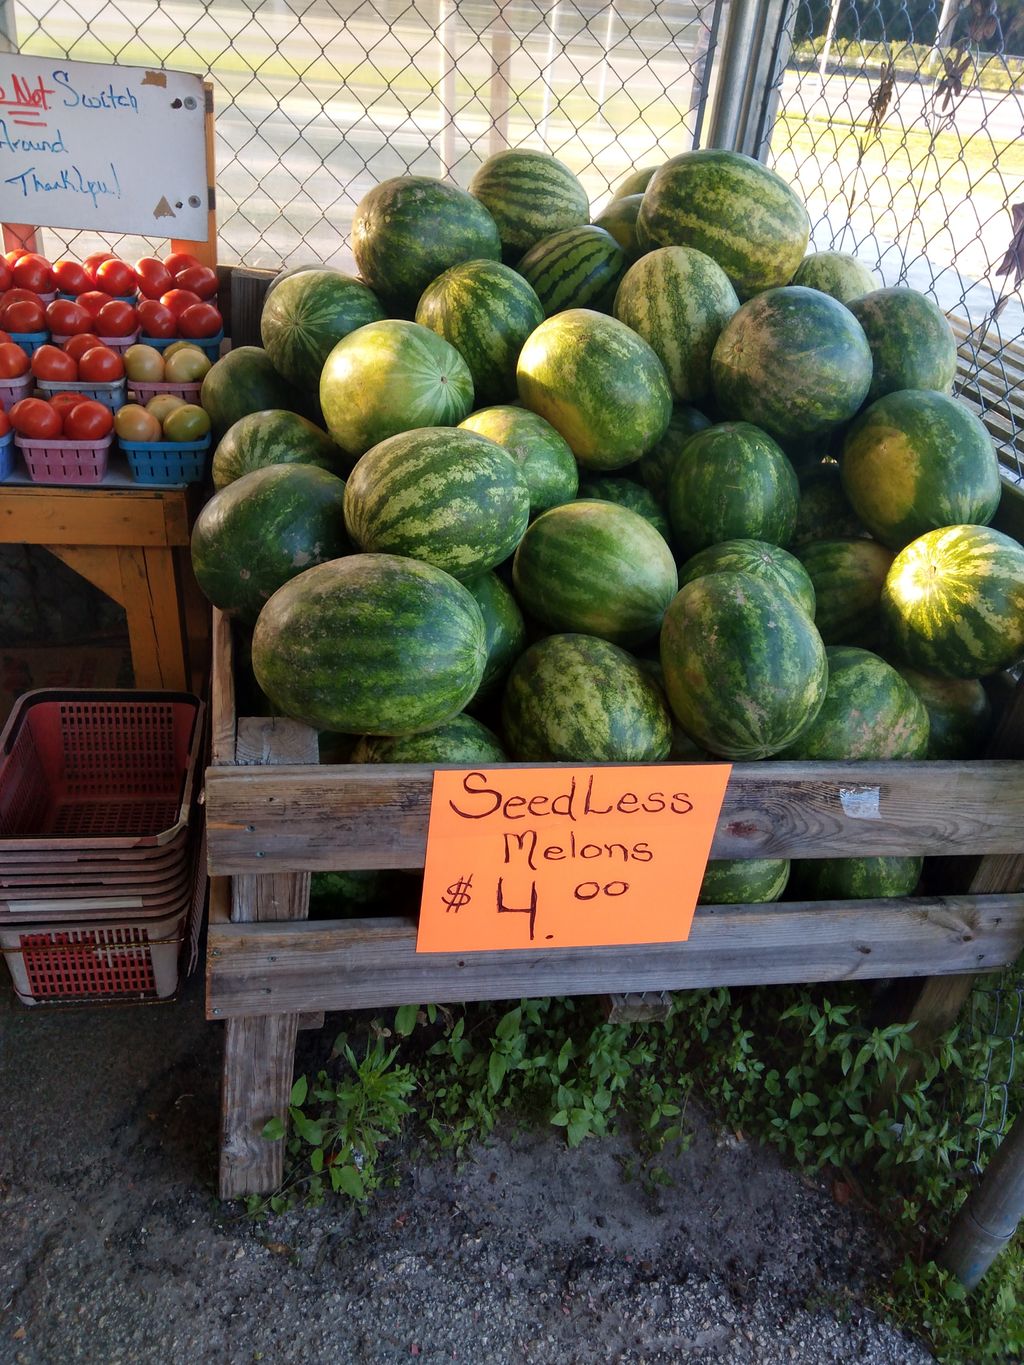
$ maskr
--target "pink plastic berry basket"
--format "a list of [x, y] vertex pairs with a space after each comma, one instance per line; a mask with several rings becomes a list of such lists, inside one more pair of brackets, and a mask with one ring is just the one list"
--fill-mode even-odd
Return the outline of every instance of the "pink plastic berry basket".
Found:
[[137, 402], [144, 404], [154, 397], [165, 394], [182, 398], [186, 402], [198, 404], [202, 386], [202, 381], [185, 383], [131, 381], [131, 389]]
[[[105, 346], [119, 354], [123, 354], [127, 349], [138, 341], [141, 329], [137, 328], [132, 334], [122, 337], [98, 337], [99, 343]], [[56, 335], [52, 336], [52, 344], [63, 347], [73, 338], [69, 335]]]
[[37, 483], [71, 485], [100, 483], [107, 472], [112, 435], [97, 442], [51, 439], [34, 439], [17, 436], [14, 441], [25, 460], [30, 478]]
[[5, 412], [9, 411], [12, 406], [21, 399], [31, 395], [36, 381], [30, 372], [23, 376], [4, 380], [0, 380], [0, 407]]

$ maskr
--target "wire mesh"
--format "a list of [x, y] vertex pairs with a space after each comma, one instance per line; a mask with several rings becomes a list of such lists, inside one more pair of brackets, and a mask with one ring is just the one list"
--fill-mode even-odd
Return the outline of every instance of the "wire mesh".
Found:
[[960, 397], [985, 416], [1007, 471], [1019, 482], [1024, 474], [1024, 321], [1020, 289], [1024, 273], [1024, 55], [1024, 21], [1017, 0], [796, 0], [787, 14], [793, 37], [792, 53], [775, 91], [778, 110], [766, 159], [800, 191], [811, 215], [815, 247], [851, 252], [878, 271], [886, 285], [906, 284], [930, 294], [950, 317], [961, 347]]
[[1024, 1016], [1024, 978], [1008, 972], [991, 982], [977, 985], [971, 994], [968, 1040], [973, 1047], [981, 1049], [981, 1063], [968, 1080], [969, 1102], [965, 1105], [964, 1124], [971, 1137], [972, 1162], [974, 1174], [980, 1174], [988, 1159], [1008, 1130], [1015, 1111], [1020, 1105], [1020, 1078], [1017, 1072], [1019, 1044]]
[[[373, 183], [406, 173], [448, 176], [465, 186], [486, 156], [509, 145], [550, 151], [579, 175], [596, 209], [628, 169], [661, 161], [697, 145], [722, 0], [434, 0], [245, 0], [240, 4], [206, 0], [5, 0], [10, 39], [25, 54], [173, 68], [203, 74], [215, 87], [219, 256], [224, 261], [271, 267], [317, 261], [351, 267], [348, 239], [354, 207]], [[44, 250], [81, 256], [100, 241], [95, 236], [45, 230]], [[129, 255], [155, 249], [152, 240], [104, 238], [101, 243]]]

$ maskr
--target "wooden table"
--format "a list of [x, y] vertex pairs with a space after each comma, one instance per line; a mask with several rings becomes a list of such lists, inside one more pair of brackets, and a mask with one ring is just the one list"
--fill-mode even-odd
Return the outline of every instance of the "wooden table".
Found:
[[185, 690], [200, 685], [208, 664], [208, 615], [192, 574], [188, 549], [191, 525], [201, 500], [195, 487], [150, 487], [135, 485], [115, 474], [108, 484], [88, 487], [40, 486], [17, 478], [0, 485], [0, 543], [41, 545], [122, 606], [125, 611], [136, 687]]

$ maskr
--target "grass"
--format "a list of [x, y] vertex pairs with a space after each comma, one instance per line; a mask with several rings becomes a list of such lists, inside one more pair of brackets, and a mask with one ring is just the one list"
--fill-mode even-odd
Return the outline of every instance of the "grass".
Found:
[[[915, 77], [920, 74], [932, 79], [942, 75], [942, 66], [939, 51], [930, 45], [895, 42], [863, 42], [853, 39], [839, 39], [832, 42], [828, 64], [832, 71], [839, 70], [863, 75], [873, 80], [878, 79], [884, 66], [891, 61], [898, 73]], [[977, 65], [971, 76], [972, 83], [986, 91], [1008, 91], [1024, 89], [1024, 59], [1017, 56], [977, 52], [975, 58]], [[824, 34], [794, 45], [791, 61], [795, 67], [817, 66], [825, 45]]]

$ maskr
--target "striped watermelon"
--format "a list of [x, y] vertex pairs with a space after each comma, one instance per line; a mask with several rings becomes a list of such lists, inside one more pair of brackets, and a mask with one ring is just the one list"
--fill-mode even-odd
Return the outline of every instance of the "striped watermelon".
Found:
[[406, 736], [362, 736], [352, 752], [351, 763], [445, 764], [473, 765], [507, 762], [507, 756], [496, 735], [478, 720], [466, 715], [459, 715], [437, 727]]
[[409, 175], [385, 180], [366, 193], [356, 207], [351, 230], [352, 249], [361, 278], [391, 307], [412, 311], [425, 288], [449, 267], [471, 259], [499, 260], [502, 247], [496, 223], [481, 201], [452, 184], [430, 177]]
[[1024, 548], [1013, 539], [990, 528], [973, 525], [957, 525], [934, 530], [913, 541], [896, 556], [883, 588], [881, 606], [883, 622], [902, 657], [919, 670], [948, 677], [980, 678], [1012, 666], [1024, 658]]
[[540, 240], [564, 229], [585, 224], [590, 216], [588, 199], [581, 184], [569, 168], [549, 154], [525, 150], [506, 150], [492, 155], [476, 170], [468, 191], [486, 207], [497, 224], [503, 250], [507, 258], [516, 259]]
[[661, 506], [667, 505], [668, 485], [671, 470], [683, 447], [692, 435], [711, 426], [710, 420], [696, 408], [683, 404], [676, 404], [673, 409], [665, 435], [638, 461], [637, 470], [639, 476]]
[[199, 588], [214, 605], [252, 625], [266, 601], [278, 588], [308, 567], [349, 554], [352, 547], [345, 532], [343, 514], [345, 483], [327, 470], [304, 464], [271, 465], [245, 474], [214, 495], [200, 511], [191, 536], [191, 560]]
[[950, 393], [956, 373], [957, 354], [955, 337], [943, 313], [931, 299], [911, 288], [895, 287], [874, 290], [851, 302], [850, 310], [861, 324], [870, 345], [874, 373], [866, 401], [872, 402], [886, 394], [905, 389], [922, 389]]
[[826, 650], [810, 617], [788, 594], [748, 574], [723, 572], [702, 576], [681, 589], [666, 612], [659, 645], [669, 703], [684, 729], [707, 750], [726, 759], [745, 760], [769, 757], [793, 741], [815, 718], [824, 700], [827, 682]]
[[200, 397], [201, 404], [210, 417], [214, 436], [219, 439], [235, 422], [248, 414], [271, 409], [293, 409], [297, 395], [275, 368], [268, 353], [259, 346], [235, 346], [214, 363], [203, 379]]
[[926, 757], [933, 759], [967, 759], [983, 757], [992, 726], [993, 717], [991, 704], [982, 684], [976, 679], [943, 678], [921, 672], [898, 663], [896, 669], [918, 696], [927, 711], [929, 720], [929, 739]]
[[511, 591], [495, 573], [487, 572], [477, 577], [467, 580], [466, 585], [480, 608], [484, 620], [487, 661], [477, 696], [485, 696], [502, 681], [515, 661], [526, 647], [526, 628], [521, 611]]
[[713, 258], [728, 275], [741, 300], [767, 289], [787, 284], [804, 256], [811, 228], [807, 214], [794, 192], [781, 178], [758, 161], [740, 153], [717, 150], [687, 152], [666, 162], [654, 175], [646, 189], [638, 220], [638, 239], [642, 247], [681, 245], [696, 248]]
[[324, 363], [336, 343], [358, 327], [386, 318], [386, 313], [376, 295], [364, 284], [352, 277], [332, 270], [312, 270], [289, 276], [264, 302], [260, 325], [263, 344], [276, 368], [290, 383], [303, 390], [316, 392]]
[[777, 901], [785, 890], [790, 874], [790, 860], [780, 859], [717, 860], [708, 861], [698, 898], [698, 904], [757, 904]]
[[709, 573], [734, 572], [750, 574], [787, 593], [814, 620], [816, 607], [815, 590], [807, 571], [797, 558], [777, 545], [754, 539], [736, 539], [719, 542], [704, 549], [685, 562], [679, 570], [679, 588]]
[[882, 856], [845, 859], [798, 860], [793, 862], [791, 882], [793, 891], [809, 900], [897, 898], [912, 894], [920, 878], [923, 862], [921, 857]]
[[626, 175], [613, 192], [612, 202], [622, 198], [638, 195], [642, 197], [655, 173], [660, 168], [660, 164], [634, 169]]
[[280, 711], [315, 728], [358, 734], [403, 735], [438, 726], [459, 712], [476, 693], [486, 664], [484, 625], [478, 605], [463, 584], [431, 565], [393, 555], [361, 554], [335, 560], [305, 571], [278, 590], [261, 611], [252, 641], [252, 665], [258, 684]]
[[929, 530], [964, 523], [988, 524], [997, 509], [1001, 495], [998, 458], [991, 438], [981, 421], [963, 405], [944, 394], [921, 390], [903, 390], [878, 399], [857, 418], [845, 437], [841, 466], [842, 486], [859, 517], [875, 537], [896, 551]]
[[526, 483], [515, 461], [497, 444], [472, 432], [443, 427], [428, 427], [394, 435], [367, 451], [352, 470], [345, 492], [345, 523], [352, 538], [362, 550], [407, 556], [430, 563], [462, 580], [477, 576], [508, 558], [520, 542], [529, 520], [529, 497]]
[[924, 758], [927, 747], [929, 731], [927, 712], [914, 691], [888, 662], [867, 650], [845, 646], [827, 646], [828, 682], [824, 701], [812, 723], [778, 756], [790, 760], [872, 760]]
[[601, 228], [610, 233], [622, 249], [627, 266], [632, 264], [642, 253], [637, 240], [636, 223], [643, 195], [641, 193], [615, 198], [593, 219], [593, 225]]
[[856, 538], [866, 535], [866, 529], [854, 511], [843, 491], [839, 466], [835, 461], [817, 462], [803, 474], [798, 473], [800, 493], [796, 527], [791, 544], [793, 549], [818, 539]]
[[671, 246], [652, 251], [631, 266], [620, 283], [614, 302], [613, 315], [630, 327], [649, 343], [664, 365], [675, 401], [699, 404], [711, 393], [711, 356], [723, 328], [739, 307], [739, 301], [726, 273], [705, 253], [688, 247]]
[[463, 357], [472, 375], [476, 403], [492, 403], [516, 397], [516, 364], [523, 342], [545, 317], [541, 303], [528, 283], [510, 267], [491, 261], [470, 261], [450, 268], [429, 285], [419, 300], [414, 321], [445, 338]]
[[668, 515], [677, 549], [687, 557], [706, 547], [725, 540], [754, 539], [786, 546], [795, 528], [799, 491], [796, 475], [783, 452], [766, 433], [747, 423], [722, 423], [695, 434], [683, 447], [671, 470], [668, 488]]
[[340, 446], [357, 457], [387, 437], [419, 427], [459, 424], [473, 406], [473, 383], [469, 369], [456, 349], [429, 329], [404, 320], [385, 320], [362, 327], [338, 343], [329, 355], [320, 379], [320, 401], [329, 431]]
[[822, 437], [854, 416], [866, 397], [872, 376], [871, 351], [861, 326], [846, 307], [821, 291], [793, 286], [768, 290], [743, 305], [721, 331], [711, 362], [712, 383], [719, 408], [726, 417], [753, 422], [785, 445]]
[[286, 464], [302, 464], [320, 467], [337, 474], [351, 466], [352, 461], [323, 430], [298, 414], [280, 409], [272, 409], [245, 415], [229, 427], [215, 449], [212, 464], [212, 476], [215, 489], [221, 489], [244, 474], [269, 465]]
[[513, 587], [522, 605], [531, 616], [555, 630], [594, 634], [618, 644], [636, 645], [657, 635], [665, 610], [676, 592], [676, 569], [672, 554], [663, 537], [641, 516], [623, 506], [601, 501], [577, 501], [546, 511], [530, 525], [516, 553], [513, 565]]
[[856, 257], [846, 253], [831, 251], [812, 252], [805, 256], [792, 278], [791, 284], [816, 289], [830, 295], [843, 304], [879, 288], [879, 281], [876, 275]]
[[527, 340], [520, 355], [517, 372], [519, 395], [525, 406], [546, 419], [566, 439], [580, 466], [605, 470], [624, 467], [642, 456], [665, 434], [672, 411], [671, 393], [663, 367], [650, 346], [623, 324], [592, 310], [572, 309], [546, 320]]
[[814, 586], [817, 605], [815, 620], [822, 638], [827, 645], [859, 645], [872, 648], [878, 643], [880, 631], [880, 601], [883, 584], [893, 561], [893, 553], [872, 540], [850, 538], [812, 541], [795, 551]]
[[647, 488], [631, 479], [610, 475], [585, 479], [580, 483], [579, 498], [586, 500], [606, 501], [625, 507], [641, 516], [650, 523], [666, 541], [671, 541], [668, 520], [653, 495]]
[[538, 641], [521, 656], [510, 673], [504, 693], [502, 713], [505, 742], [514, 760], [526, 762], [657, 762], [668, 756], [671, 740], [670, 719], [662, 691], [630, 654], [605, 640], [578, 634], [555, 634]]
[[518, 262], [516, 269], [535, 291], [547, 316], [572, 308], [609, 309], [626, 264], [623, 251], [613, 236], [600, 227], [586, 224], [561, 231], [539, 241]]
[[543, 418], [525, 408], [509, 405], [500, 405], [475, 411], [460, 424], [461, 429], [475, 432], [502, 445], [518, 464], [527, 484], [532, 515], [572, 500], [578, 495], [579, 470], [568, 442]]

